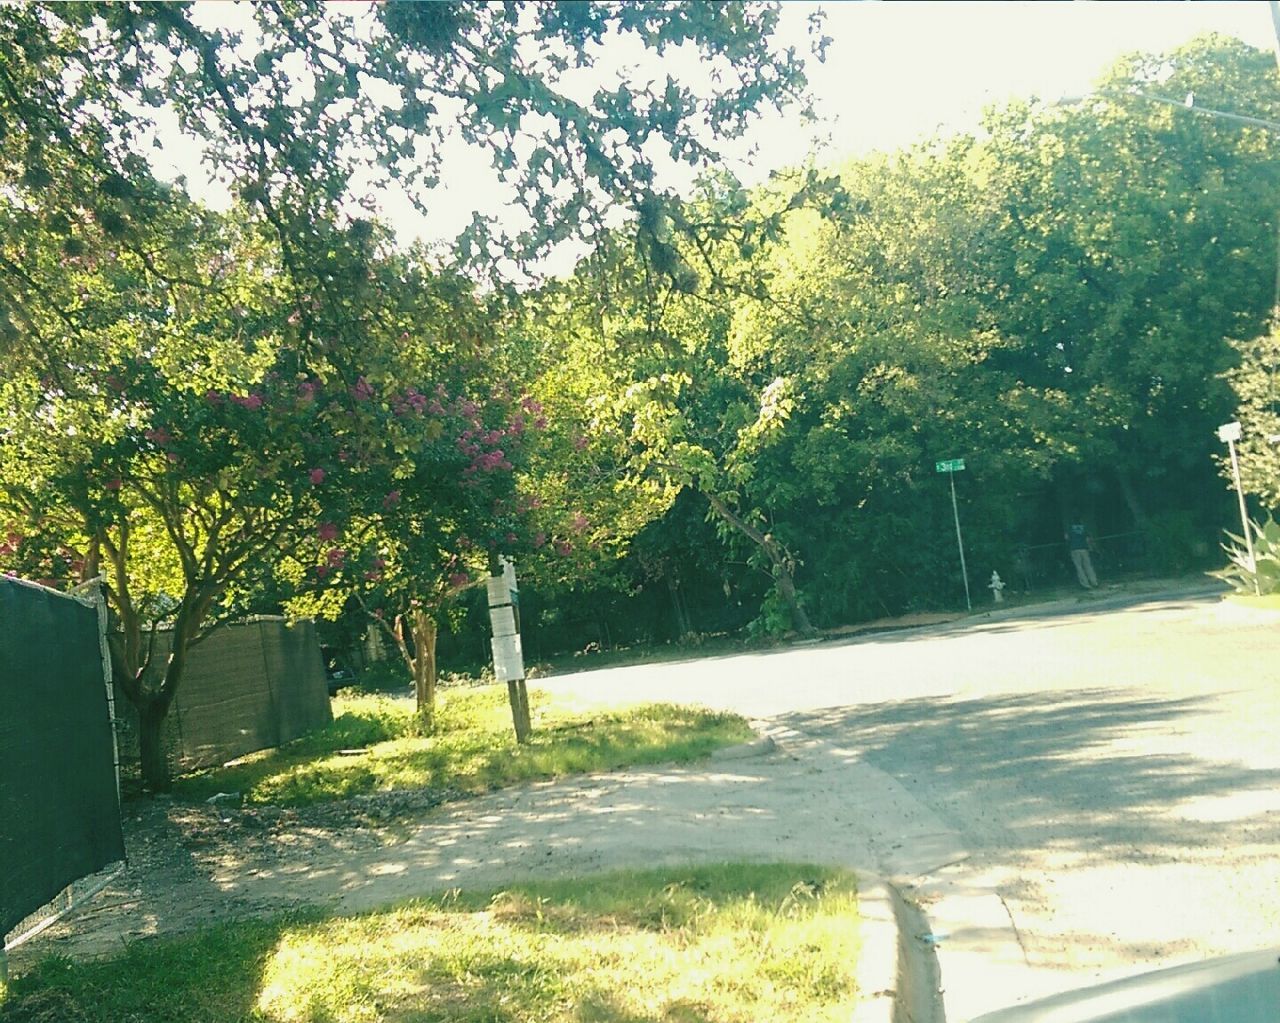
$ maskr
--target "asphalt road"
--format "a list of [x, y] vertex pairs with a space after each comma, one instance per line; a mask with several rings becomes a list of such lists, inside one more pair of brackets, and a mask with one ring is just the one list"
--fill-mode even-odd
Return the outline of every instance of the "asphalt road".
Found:
[[883, 792], [870, 809], [859, 809], [875, 863], [857, 864], [898, 882], [920, 904], [933, 931], [920, 945], [938, 949], [948, 1020], [961, 1020], [1029, 998], [1195, 959], [1280, 945], [1280, 614], [1203, 595], [1139, 601], [1129, 597], [1049, 608], [1036, 615], [953, 625], [775, 652], [598, 671], [544, 680], [540, 685], [610, 702], [624, 697], [694, 702], [745, 713], [795, 741], [797, 752], [859, 765]]

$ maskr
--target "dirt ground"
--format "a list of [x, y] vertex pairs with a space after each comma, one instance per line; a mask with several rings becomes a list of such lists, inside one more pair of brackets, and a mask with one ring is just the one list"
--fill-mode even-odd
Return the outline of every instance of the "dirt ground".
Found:
[[797, 737], [778, 747], [771, 738], [727, 751], [700, 766], [626, 771], [524, 786], [468, 800], [446, 791], [371, 797], [301, 811], [180, 804], [162, 799], [126, 804], [125, 830], [129, 867], [85, 908], [13, 951], [10, 966], [17, 972], [45, 955], [100, 956], [120, 951], [127, 943], [192, 930], [216, 921], [315, 905], [350, 913], [457, 887], [494, 887], [519, 879], [578, 875], [620, 868], [714, 860], [793, 860], [862, 867], [877, 858], [855, 822], [864, 799], [849, 799], [850, 785], [864, 788], [855, 766]]

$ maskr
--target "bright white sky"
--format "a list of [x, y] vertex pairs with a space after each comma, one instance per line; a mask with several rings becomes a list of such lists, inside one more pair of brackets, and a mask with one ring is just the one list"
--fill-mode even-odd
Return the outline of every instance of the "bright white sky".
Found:
[[[1051, 99], [1084, 93], [1103, 70], [1125, 52], [1168, 50], [1203, 32], [1218, 31], [1270, 50], [1276, 44], [1267, 3], [1253, 2], [1093, 2], [1067, 2], [835, 3], [827, 6], [827, 33], [832, 39], [826, 63], [810, 65], [809, 76], [822, 126], [801, 125], [796, 117], [764, 119], [753, 134], [756, 157], [731, 160], [732, 167], [747, 184], [763, 180], [771, 170], [800, 162], [810, 150], [815, 131], [831, 138], [822, 163], [875, 150], [893, 150], [938, 132], [973, 127], [985, 106], [1018, 97]], [[444, 184], [432, 195], [429, 220], [414, 210], [404, 197], [387, 194], [381, 203], [384, 215], [396, 226], [401, 239], [449, 240], [469, 221], [472, 210], [499, 213], [504, 199], [486, 160], [460, 148], [450, 159]], [[797, 2], [785, 6], [781, 39], [808, 53], [807, 18], [817, 4]], [[226, 4], [198, 4], [202, 22], [239, 22], [244, 13]], [[201, 179], [192, 147], [174, 147], [172, 169], [189, 175], [193, 185]], [[216, 188], [196, 188], [208, 202], [221, 206], [226, 201]], [[668, 59], [660, 69], [681, 76], [678, 60]], [[609, 77], [617, 69], [600, 66], [602, 76]]]

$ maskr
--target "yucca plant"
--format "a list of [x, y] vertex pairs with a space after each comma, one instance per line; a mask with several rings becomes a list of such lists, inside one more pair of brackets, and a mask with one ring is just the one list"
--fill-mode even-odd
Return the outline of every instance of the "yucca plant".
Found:
[[1254, 544], [1254, 557], [1251, 564], [1246, 541], [1243, 537], [1227, 532], [1228, 537], [1234, 542], [1229, 546], [1224, 543], [1223, 548], [1231, 562], [1226, 568], [1209, 574], [1230, 583], [1238, 592], [1265, 595], [1280, 591], [1280, 524], [1270, 519], [1263, 525], [1250, 521]]

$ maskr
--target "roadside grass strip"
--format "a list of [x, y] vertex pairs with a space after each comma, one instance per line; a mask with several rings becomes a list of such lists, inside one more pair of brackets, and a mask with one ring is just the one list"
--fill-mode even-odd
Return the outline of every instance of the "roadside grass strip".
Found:
[[824, 1023], [849, 1020], [856, 999], [855, 972], [859, 943], [855, 881], [848, 872], [813, 865], [726, 865], [621, 873], [472, 894], [456, 892], [354, 917], [286, 917], [221, 925], [188, 937], [140, 941], [112, 960], [77, 963], [51, 958], [13, 981], [0, 1008], [0, 1023], [487, 1023]]
[[254, 753], [224, 766], [187, 775], [175, 781], [175, 795], [200, 800], [219, 792], [241, 792], [246, 803], [302, 806], [370, 793], [437, 787], [463, 793], [478, 793], [524, 781], [661, 763], [686, 762], [754, 737], [746, 721], [734, 715], [668, 704], [646, 704], [611, 710], [582, 711], [570, 701], [533, 690], [530, 695], [535, 734], [523, 747], [515, 742], [504, 686], [484, 686], [447, 691], [442, 697], [433, 734], [423, 734], [420, 720], [409, 703], [381, 696], [364, 695], [335, 697], [332, 725], [280, 748]]

